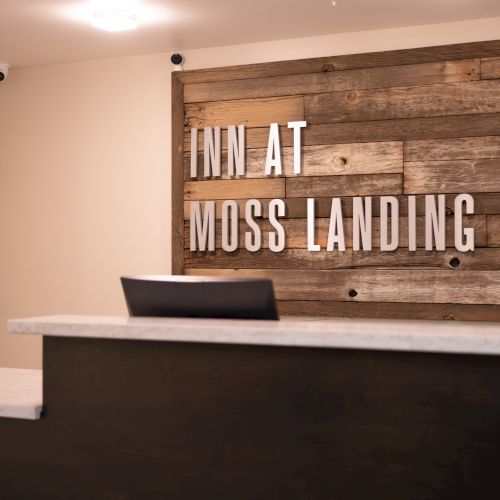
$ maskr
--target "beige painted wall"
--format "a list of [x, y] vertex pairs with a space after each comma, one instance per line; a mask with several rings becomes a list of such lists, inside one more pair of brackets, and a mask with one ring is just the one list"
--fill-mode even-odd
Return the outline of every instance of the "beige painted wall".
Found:
[[[170, 272], [170, 66], [168, 53], [70, 64], [11, 69], [8, 80], [0, 88], [0, 367], [41, 367], [41, 339], [4, 334], [6, 318], [62, 313], [75, 314], [126, 314], [119, 282], [121, 274], [166, 273]], [[465, 42], [500, 38], [500, 18], [448, 24], [329, 36], [191, 51], [186, 53], [187, 69]]]

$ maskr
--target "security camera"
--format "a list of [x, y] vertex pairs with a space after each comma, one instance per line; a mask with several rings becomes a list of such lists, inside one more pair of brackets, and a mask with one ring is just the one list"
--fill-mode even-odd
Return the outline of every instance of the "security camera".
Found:
[[172, 53], [171, 60], [172, 64], [174, 64], [174, 71], [182, 71], [182, 66], [184, 62], [184, 58], [182, 54], [178, 53], [174, 53], [173, 55]]
[[8, 74], [9, 66], [8, 64], [0, 63], [0, 82], [5, 81], [3, 80], [7, 79]]

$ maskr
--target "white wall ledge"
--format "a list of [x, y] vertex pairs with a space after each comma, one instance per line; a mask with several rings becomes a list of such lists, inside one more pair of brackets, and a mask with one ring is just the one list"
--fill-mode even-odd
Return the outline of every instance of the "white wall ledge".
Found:
[[46, 336], [136, 340], [146, 341], [186, 342], [297, 347], [355, 349], [494, 355], [500, 355], [500, 323], [491, 323], [444, 321], [371, 320], [330, 318], [285, 318], [279, 321], [200, 319], [164, 318], [139, 318], [100, 316], [49, 316], [7, 321], [8, 333], [42, 335]]

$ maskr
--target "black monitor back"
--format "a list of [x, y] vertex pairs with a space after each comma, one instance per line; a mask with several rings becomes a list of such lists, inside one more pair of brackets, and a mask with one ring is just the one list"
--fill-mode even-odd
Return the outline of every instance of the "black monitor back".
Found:
[[237, 319], [262, 319], [275, 320], [279, 319], [272, 281], [268, 279], [234, 278], [226, 278], [199, 276], [132, 276], [121, 278], [123, 288], [130, 316], [170, 317], [230, 318]]

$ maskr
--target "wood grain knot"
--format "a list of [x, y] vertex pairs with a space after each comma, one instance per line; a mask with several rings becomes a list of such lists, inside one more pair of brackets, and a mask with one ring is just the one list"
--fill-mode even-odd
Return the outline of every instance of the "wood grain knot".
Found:
[[322, 72], [330, 72], [335, 71], [335, 66], [332, 64], [324, 64], [322, 68]]
[[334, 157], [331, 162], [331, 166], [334, 168], [341, 169], [346, 167], [348, 161], [347, 158], [343, 157]]
[[457, 268], [460, 266], [461, 262], [459, 258], [455, 257], [454, 256], [451, 260], [450, 258], [449, 265], [453, 268]]
[[454, 210], [452, 208], [448, 207], [446, 207], [446, 216], [453, 216], [454, 214]]
[[347, 102], [352, 103], [358, 100], [358, 96], [357, 92], [352, 91], [347, 93], [345, 98]]
[[358, 292], [354, 289], [350, 289], [348, 293], [349, 297], [353, 298], [357, 296], [358, 294]]
[[443, 316], [443, 320], [452, 320], [450, 321], [456, 320], [455, 316], [451, 314], [448, 314]]

